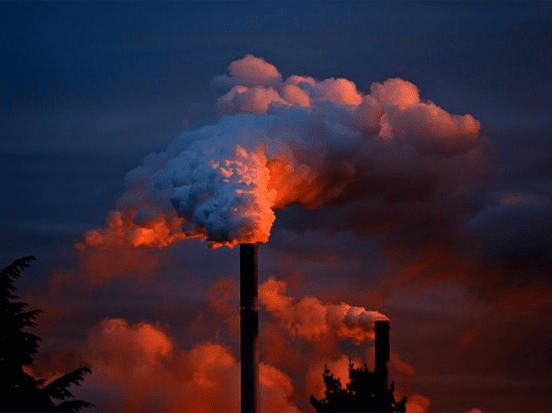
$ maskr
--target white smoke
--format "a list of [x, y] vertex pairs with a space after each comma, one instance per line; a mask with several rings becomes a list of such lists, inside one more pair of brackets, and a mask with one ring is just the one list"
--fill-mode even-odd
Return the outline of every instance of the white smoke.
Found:
[[164, 152], [149, 155], [141, 166], [128, 173], [125, 180], [126, 191], [108, 220], [108, 228], [91, 231], [86, 236], [86, 244], [98, 246], [122, 237], [128, 245], [162, 247], [183, 238], [202, 237], [213, 247], [248, 242], [267, 242], [275, 216], [273, 211], [295, 203], [307, 208], [317, 208], [345, 194], [350, 186], [365, 176], [405, 175], [422, 176], [428, 161], [439, 165], [440, 159], [464, 154], [479, 144], [479, 122], [469, 115], [451, 115], [431, 102], [420, 101], [418, 87], [399, 78], [372, 84], [370, 95], [360, 92], [351, 80], [331, 78], [319, 81], [311, 77], [293, 75], [284, 80], [277, 68], [261, 59], [248, 55], [230, 65], [228, 75], [217, 76], [213, 81], [214, 86], [227, 88], [227, 92], [218, 99], [218, 110], [225, 115], [216, 124], [180, 134]]

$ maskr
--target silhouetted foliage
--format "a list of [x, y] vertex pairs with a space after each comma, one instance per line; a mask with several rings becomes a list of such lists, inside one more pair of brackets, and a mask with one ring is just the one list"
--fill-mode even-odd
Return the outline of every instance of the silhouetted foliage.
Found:
[[318, 413], [323, 412], [372, 412], [385, 413], [398, 412], [405, 413], [406, 396], [403, 400], [396, 402], [394, 398], [394, 383], [391, 384], [390, 389], [386, 387], [385, 383], [381, 383], [373, 372], [369, 371], [366, 365], [358, 368], [354, 368], [354, 364], [350, 362], [349, 367], [349, 377], [350, 381], [344, 390], [341, 385], [340, 378], [335, 378], [326, 365], [323, 377], [326, 388], [325, 393], [325, 397], [319, 400], [311, 395], [310, 403], [315, 408]]
[[[15, 290], [14, 281], [20, 277], [22, 270], [28, 267], [30, 262], [36, 260], [32, 255], [18, 259], [0, 271], [0, 332], [1, 336], [0, 349], [0, 411], [7, 412], [76, 412], [85, 407], [90, 407], [94, 404], [80, 400], [64, 400], [73, 397], [71, 393], [67, 388], [72, 384], [79, 384], [84, 378], [85, 374], [92, 373], [89, 368], [80, 368], [45, 385], [45, 379], [36, 379], [25, 372], [24, 367], [33, 365], [34, 355], [38, 349], [41, 338], [25, 330], [36, 326], [36, 319], [41, 310], [36, 309], [27, 311], [28, 304], [19, 300], [18, 296], [14, 295]], [[58, 405], [55, 401], [62, 401]]]

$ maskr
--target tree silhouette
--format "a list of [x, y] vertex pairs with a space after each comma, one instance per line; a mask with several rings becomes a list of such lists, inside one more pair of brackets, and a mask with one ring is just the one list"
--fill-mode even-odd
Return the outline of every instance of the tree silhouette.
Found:
[[405, 413], [406, 396], [400, 402], [396, 402], [394, 398], [394, 382], [388, 389], [385, 383], [382, 383], [373, 372], [369, 371], [366, 365], [358, 368], [354, 368], [354, 364], [350, 361], [349, 368], [349, 377], [350, 381], [344, 390], [341, 385], [340, 378], [335, 378], [326, 365], [324, 371], [325, 397], [319, 400], [312, 395], [310, 401], [311, 405], [315, 408], [318, 413], [323, 412], [370, 412], [387, 413], [398, 412]]
[[[20, 277], [22, 270], [28, 267], [30, 262], [36, 259], [32, 256], [27, 256], [17, 260], [0, 271], [0, 332], [1, 336], [0, 349], [0, 411], [5, 412], [76, 412], [83, 408], [94, 406], [90, 402], [79, 400], [65, 400], [74, 397], [68, 389], [71, 384], [79, 384], [84, 378], [85, 374], [92, 373], [88, 367], [80, 368], [47, 384], [45, 379], [36, 379], [25, 372], [24, 366], [32, 366], [41, 338], [25, 330], [36, 326], [36, 318], [41, 311], [37, 309], [27, 311], [28, 304], [18, 299], [21, 298], [13, 294], [15, 290], [14, 281]], [[55, 401], [62, 401], [58, 405]]]

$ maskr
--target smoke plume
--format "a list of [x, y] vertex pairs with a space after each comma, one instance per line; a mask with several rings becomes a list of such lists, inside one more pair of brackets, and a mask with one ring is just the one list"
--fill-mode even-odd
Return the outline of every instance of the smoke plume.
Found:
[[[217, 76], [212, 83], [215, 88], [227, 90], [217, 101], [219, 113], [224, 114], [217, 123], [180, 134], [163, 152], [148, 154], [142, 165], [129, 172], [125, 179], [126, 190], [108, 217], [107, 227], [88, 232], [79, 248], [102, 248], [116, 244], [161, 248], [184, 238], [201, 237], [213, 248], [247, 242], [267, 242], [275, 217], [274, 211], [296, 204], [311, 210], [333, 202], [353, 202], [357, 197], [366, 197], [365, 183], [394, 177], [395, 185], [385, 192], [395, 196], [423, 190], [425, 196], [437, 190], [454, 192], [461, 182], [445, 182], [441, 168], [444, 160], [456, 159], [457, 169], [469, 170], [477, 161], [471, 153], [480, 143], [480, 123], [469, 115], [451, 115], [431, 102], [420, 100], [418, 88], [412, 83], [396, 78], [372, 84], [369, 94], [359, 91], [354, 83], [346, 79], [329, 78], [320, 81], [308, 76], [292, 75], [285, 79], [274, 66], [260, 58], [248, 55], [230, 65], [228, 75]], [[381, 194], [372, 194], [376, 202], [381, 203]], [[421, 190], [420, 179], [429, 180]]]
[[[91, 330], [87, 339], [79, 348], [81, 360], [91, 366], [93, 373], [87, 380], [85, 387], [77, 389], [74, 393], [85, 392], [87, 397], [92, 398], [100, 411], [147, 411], [172, 412], [195, 411], [205, 413], [227, 411], [239, 411], [239, 375], [240, 367], [230, 348], [222, 344], [207, 341], [195, 344], [189, 349], [178, 347], [162, 327], [146, 323], [130, 324], [124, 319], [109, 319], [104, 320]], [[272, 365], [260, 364], [261, 411], [297, 413], [297, 409], [288, 399], [294, 391], [290, 377]]]
[[266, 311], [277, 319], [290, 335], [297, 337], [302, 337], [308, 340], [318, 340], [324, 335], [332, 331], [339, 337], [350, 337], [359, 345], [365, 339], [374, 340], [374, 321], [379, 320], [389, 320], [386, 316], [376, 311], [368, 311], [361, 307], [352, 306], [345, 303], [338, 305], [326, 305], [315, 297], [305, 296], [299, 300], [287, 295], [285, 282], [269, 277], [264, 283], [259, 286], [259, 293], [260, 301]]

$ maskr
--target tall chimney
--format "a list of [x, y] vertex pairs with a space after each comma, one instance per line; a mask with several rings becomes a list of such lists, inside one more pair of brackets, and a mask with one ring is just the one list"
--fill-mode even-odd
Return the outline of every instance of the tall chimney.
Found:
[[259, 377], [258, 304], [258, 274], [257, 251], [257, 244], [249, 243], [240, 244], [240, 339], [241, 361], [241, 413], [258, 413]]
[[388, 369], [390, 357], [390, 324], [388, 320], [379, 320], [375, 322], [375, 373], [376, 377], [381, 384], [387, 388], [388, 386]]

